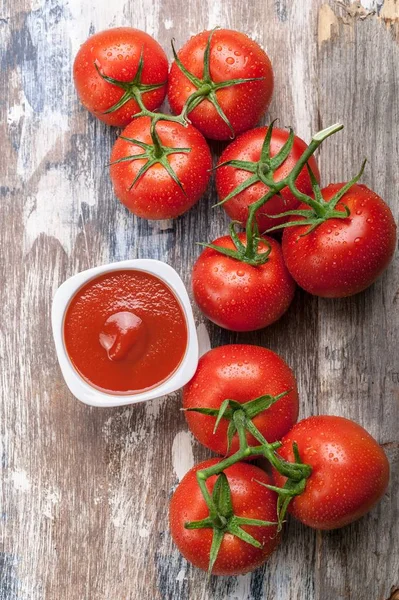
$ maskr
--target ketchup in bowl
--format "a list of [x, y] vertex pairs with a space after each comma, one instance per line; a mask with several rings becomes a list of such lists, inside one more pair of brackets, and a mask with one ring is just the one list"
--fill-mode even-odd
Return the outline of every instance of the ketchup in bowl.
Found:
[[188, 337], [185, 314], [178, 300], [168, 285], [156, 276], [144, 271], [130, 269], [108, 272], [92, 279], [77, 291], [70, 302], [65, 314], [63, 326], [64, 342], [70, 361], [81, 376], [93, 386], [107, 393], [134, 394], [153, 388], [169, 378], [179, 366], [186, 352]]

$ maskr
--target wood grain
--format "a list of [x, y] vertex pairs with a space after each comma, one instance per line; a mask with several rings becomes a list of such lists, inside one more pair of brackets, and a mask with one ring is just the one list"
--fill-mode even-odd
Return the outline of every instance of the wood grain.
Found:
[[[207, 324], [213, 345], [240, 341], [260, 344], [279, 352], [297, 372], [301, 397], [301, 418], [312, 413], [340, 414], [358, 420], [384, 445], [392, 465], [392, 484], [382, 503], [365, 518], [342, 531], [317, 534], [290, 520], [280, 549], [263, 569], [244, 577], [207, 580], [203, 573], [187, 565], [173, 545], [167, 527], [168, 500], [178, 480], [191, 465], [209, 455], [188, 434], [177, 394], [142, 406], [96, 411], [78, 403], [66, 389], [57, 364], [50, 329], [50, 303], [57, 286], [69, 275], [93, 265], [136, 256], [159, 258], [175, 266], [187, 284], [198, 249], [192, 242], [212, 238], [226, 231], [225, 213], [209, 209], [216, 196], [213, 185], [197, 207], [175, 222], [151, 223], [134, 218], [115, 200], [105, 165], [117, 132], [92, 119], [77, 102], [71, 77], [72, 60], [79, 46], [92, 32], [115, 25], [133, 25], [155, 35], [170, 55], [170, 37], [179, 48], [190, 34], [218, 25], [244, 30], [261, 43], [271, 56], [276, 75], [276, 92], [269, 112], [308, 140], [312, 132], [339, 119], [346, 130], [327, 142], [319, 157], [324, 183], [353, 176], [365, 155], [370, 159], [363, 180], [385, 198], [398, 218], [399, 6], [397, 0], [363, 0], [362, 4], [295, 0], [141, 0], [87, 0], [8, 0], [0, 9], [2, 134], [0, 227], [1, 321], [0, 352], [0, 600], [388, 600], [399, 586], [399, 436], [398, 293], [399, 271], [396, 264], [369, 290], [355, 298], [333, 302], [316, 299], [298, 291], [292, 307], [280, 322], [257, 334], [236, 335]], [[216, 155], [223, 146], [212, 144]], [[196, 310], [197, 323], [204, 319]]]

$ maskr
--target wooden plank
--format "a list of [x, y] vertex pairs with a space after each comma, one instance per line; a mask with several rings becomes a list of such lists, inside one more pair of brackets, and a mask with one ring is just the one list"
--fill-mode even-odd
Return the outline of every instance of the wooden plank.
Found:
[[[371, 290], [353, 299], [332, 302], [318, 300], [298, 291], [292, 307], [279, 323], [257, 334], [234, 335], [209, 324], [213, 345], [239, 341], [262, 344], [282, 354], [297, 373], [302, 401], [301, 416], [324, 412], [341, 414], [358, 420], [383, 443], [392, 461], [393, 485], [381, 505], [366, 518], [341, 532], [319, 535], [291, 521], [285, 530], [285, 542], [264, 569], [244, 577], [207, 580], [203, 573], [187, 565], [173, 546], [167, 524], [168, 497], [187, 468], [210, 454], [190, 438], [181, 412], [179, 394], [140, 406], [111, 410], [93, 410], [78, 403], [66, 390], [57, 365], [49, 325], [51, 299], [56, 288], [67, 276], [95, 264], [137, 256], [157, 257], [174, 265], [189, 285], [191, 267], [200, 250], [191, 242], [223, 234], [227, 223], [223, 211], [210, 211], [215, 197], [213, 186], [194, 210], [175, 222], [152, 224], [132, 217], [114, 198], [105, 167], [117, 133], [92, 119], [77, 103], [70, 75], [72, 60], [79, 46], [91, 32], [111, 26], [129, 24], [154, 34], [170, 55], [169, 39], [175, 36], [177, 48], [193, 33], [219, 24], [245, 31], [262, 43], [271, 56], [276, 74], [276, 90], [270, 113], [308, 139], [315, 129], [341, 119], [346, 130], [327, 142], [320, 158], [325, 182], [354, 174], [365, 154], [370, 160], [364, 179], [398, 212], [398, 107], [397, 5], [394, 0], [363, 0], [363, 9], [345, 10], [334, 2], [271, 0], [242, 1], [157, 0], [100, 2], [19, 0], [6, 7], [0, 19], [3, 77], [0, 83], [8, 118], [2, 120], [2, 195], [0, 229], [3, 320], [0, 341], [2, 403], [0, 407], [0, 600], [170, 600], [275, 600], [333, 600], [388, 599], [392, 586], [399, 586], [398, 507], [398, 382], [397, 339], [398, 269], [393, 266]], [[214, 153], [220, 152], [221, 144], [213, 144]], [[196, 310], [197, 323], [204, 319]]]
[[[334, 302], [320, 300], [318, 338], [319, 356], [318, 399], [319, 411], [345, 415], [358, 421], [385, 446], [391, 462], [392, 474], [391, 487], [379, 506], [365, 518], [340, 532], [320, 536], [320, 597], [335, 595], [339, 599], [367, 597], [381, 599], [388, 598], [390, 589], [398, 585], [399, 574], [398, 499], [398, 462], [399, 458], [397, 425], [399, 417], [398, 388], [395, 373], [398, 369], [397, 341], [399, 334], [397, 311], [398, 270], [397, 263], [392, 265], [374, 286], [358, 297]], [[320, 44], [318, 82], [319, 108], [323, 124], [345, 117], [345, 131], [325, 147], [321, 156], [322, 171], [330, 182], [355, 175], [364, 157], [369, 159], [362, 181], [382, 196], [392, 208], [397, 222], [399, 214], [398, 205], [399, 179], [394, 165], [399, 161], [399, 146], [392, 132], [396, 130], [399, 113], [397, 86], [399, 75], [399, 48], [390, 27], [373, 15], [361, 20], [342, 11], [332, 38]]]

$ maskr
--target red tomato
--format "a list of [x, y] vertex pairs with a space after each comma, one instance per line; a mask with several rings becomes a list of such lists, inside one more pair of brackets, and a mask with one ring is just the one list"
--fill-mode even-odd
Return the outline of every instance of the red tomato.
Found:
[[[104, 79], [101, 75], [114, 79], [123, 84], [133, 83], [139, 67], [140, 58], [142, 54], [143, 67], [139, 82], [145, 86], [160, 86], [143, 93], [143, 101], [146, 108], [152, 111], [158, 108], [165, 98], [168, 75], [168, 63], [166, 55], [159, 44], [153, 38], [143, 31], [127, 27], [121, 27], [103, 31], [93, 35], [81, 46], [75, 59], [73, 69], [76, 89], [82, 104], [93, 114], [98, 118], [108, 124], [122, 127], [126, 126], [140, 109], [132, 95], [128, 97], [129, 87], [125, 85], [125, 89]], [[105, 113], [120, 102], [125, 93], [126, 102], [121, 107], [112, 112]]]
[[[210, 49], [210, 87], [217, 83], [240, 78], [264, 78], [260, 80], [237, 84], [214, 91], [220, 107], [232, 126], [235, 135], [255, 126], [267, 109], [273, 92], [273, 72], [269, 58], [259, 45], [244, 34], [233, 30], [220, 29], [213, 32]], [[189, 114], [189, 119], [206, 137], [214, 139], [228, 139], [232, 137], [232, 131], [218, 114], [215, 107], [209, 100], [212, 96], [212, 92], [195, 108]], [[190, 39], [177, 54], [185, 68], [197, 78], [203, 80], [204, 72], [204, 55], [208, 39], [212, 32], [204, 31]], [[183, 73], [175, 61], [171, 68], [168, 86], [168, 100], [173, 111], [177, 114], [181, 112], [188, 97], [198, 89]]]
[[[299, 520], [310, 527], [327, 530], [342, 527], [358, 519], [370, 510], [382, 497], [387, 487], [389, 479], [389, 464], [385, 454], [374, 438], [358, 424], [345, 418], [333, 416], [314, 416], [299, 422], [282, 440], [283, 445], [278, 452], [285, 460], [294, 461], [292, 446], [293, 442], [297, 442], [301, 461], [312, 466], [312, 473], [307, 481], [305, 491], [299, 496], [294, 497], [289, 506], [289, 511]], [[282, 487], [287, 480], [275, 471], [273, 475], [277, 486]]]
[[[204, 519], [209, 516], [209, 511], [197, 482], [196, 472], [217, 463], [218, 459], [210, 459], [196, 466], [187, 473], [178, 486], [171, 500], [169, 513], [171, 533], [175, 543], [185, 558], [196, 566], [204, 570], [208, 569], [213, 532], [212, 528], [188, 530], [183, 526], [187, 522]], [[277, 506], [275, 493], [260, 485], [255, 479], [269, 485], [272, 479], [259, 468], [247, 463], [237, 463], [224, 471], [229, 483], [232, 497], [233, 510], [236, 516], [275, 522]], [[279, 539], [276, 526], [253, 526], [243, 525], [242, 528], [264, 545], [262, 548], [257, 548], [229, 533], [224, 535], [220, 550], [212, 571], [213, 575], [239, 575], [253, 570], [265, 562], [278, 545]], [[208, 490], [212, 492], [217, 476], [212, 476], [207, 481]]]
[[[268, 127], [262, 127], [245, 132], [235, 140], [225, 149], [220, 158], [219, 164], [233, 160], [248, 161], [252, 163], [260, 163], [262, 147]], [[276, 219], [268, 216], [277, 214], [297, 208], [299, 201], [286, 186], [278, 195], [273, 196], [255, 215], [261, 233], [272, 227], [286, 222], [288, 217]], [[223, 207], [231, 218], [241, 222], [244, 226], [248, 217], [248, 206], [257, 201], [270, 190], [260, 179], [225, 203]], [[235, 188], [251, 177], [253, 173], [230, 166], [224, 166], [217, 169], [216, 174], [216, 183], [218, 196], [220, 201], [227, 197]], [[273, 180], [279, 181], [285, 178], [291, 171], [307, 147], [303, 140], [295, 136], [292, 149], [286, 160], [274, 171]], [[270, 149], [270, 157], [276, 156], [288, 139], [290, 133], [286, 130], [273, 128]], [[296, 180], [296, 187], [303, 193], [310, 194], [312, 190], [310, 178], [305, 166]], [[309, 164], [318, 181], [321, 179], [315, 158], [312, 155]]]
[[[169, 121], [159, 121], [156, 126], [156, 131], [167, 152], [171, 149], [177, 150], [165, 157], [182, 186], [182, 190], [162, 163], [158, 162], [153, 165], [133, 183], [141, 168], [153, 158], [154, 148], [150, 133], [150, 119], [146, 117], [139, 117], [129, 124], [115, 143], [110, 159], [111, 165], [110, 173], [116, 195], [129, 210], [138, 216], [148, 219], [165, 219], [177, 217], [191, 208], [203, 194], [209, 181], [212, 162], [210, 151], [206, 142], [200, 132], [190, 125], [186, 127]], [[146, 151], [131, 141], [122, 138], [122, 137], [143, 142], [149, 146], [149, 158], [124, 161], [115, 164], [111, 164], [130, 156], [134, 157]], [[179, 149], [189, 148], [188, 152], [179, 152]]]
[[[299, 226], [289, 227], [284, 230], [282, 245], [285, 262], [292, 276], [301, 287], [312, 294], [323, 297], [347, 297], [362, 291], [372, 284], [387, 267], [391, 260], [396, 246], [396, 226], [390, 208], [377, 194], [363, 185], [353, 185], [338, 203], [336, 209], [344, 211], [344, 204], [350, 209], [350, 216], [345, 219], [328, 219], [306, 236], [309, 226]], [[345, 184], [331, 184], [322, 190], [323, 198], [328, 202]], [[299, 209], [307, 209], [307, 205], [301, 205]], [[295, 221], [299, 217], [290, 217]]]
[[[278, 440], [288, 432], [296, 421], [298, 416], [298, 397], [296, 381], [292, 371], [281, 357], [270, 350], [259, 346], [235, 344], [214, 348], [200, 358], [197, 370], [193, 378], [185, 387], [183, 393], [183, 408], [219, 408], [224, 400], [229, 399], [244, 403], [264, 395], [276, 396], [286, 391], [290, 391], [266, 410], [253, 417], [253, 423], [270, 444]], [[213, 434], [216, 418], [212, 416], [186, 411], [185, 415], [190, 429], [194, 435], [201, 443], [215, 452], [225, 455], [227, 451], [227, 429], [230, 421], [224, 418], [220, 421], [217, 431]], [[230, 450], [231, 455], [239, 449], [238, 437], [235, 433]], [[259, 443], [247, 432], [247, 440], [251, 446]]]
[[[259, 251], [265, 253], [268, 249], [267, 242], [272, 247], [268, 262], [260, 266], [253, 266], [226, 256], [213, 249], [206, 248], [199, 257], [194, 265], [192, 277], [192, 285], [195, 300], [206, 317], [221, 327], [235, 331], [249, 331], [263, 328], [279, 319], [287, 310], [294, 296], [295, 285], [284, 263], [280, 245], [276, 240], [263, 236], [265, 243], [260, 244]], [[235, 246], [230, 236], [225, 236], [213, 241], [215, 245], [234, 250]], [[245, 232], [237, 235], [244, 246], [246, 242]]]

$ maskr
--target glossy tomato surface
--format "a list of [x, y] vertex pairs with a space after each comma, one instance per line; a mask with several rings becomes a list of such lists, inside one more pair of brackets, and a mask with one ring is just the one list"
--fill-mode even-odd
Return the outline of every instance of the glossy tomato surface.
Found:
[[[213, 81], [218, 83], [228, 80], [242, 78], [264, 78], [260, 80], [238, 84], [216, 91], [216, 96], [221, 108], [232, 126], [235, 134], [240, 133], [255, 126], [267, 109], [272, 96], [274, 83], [272, 67], [268, 56], [257, 43], [244, 34], [233, 30], [220, 29], [213, 32], [210, 49], [210, 74]], [[190, 120], [206, 137], [214, 139], [229, 139], [233, 136], [231, 130], [218, 114], [215, 107], [205, 98], [189, 115]], [[190, 39], [177, 54], [187, 70], [199, 78], [203, 78], [204, 55], [210, 31], [204, 31]], [[175, 61], [170, 70], [168, 89], [168, 99], [173, 112], [177, 114], [181, 112], [188, 97], [197, 89], [182, 72]]]
[[[205, 191], [209, 180], [212, 163], [210, 151], [202, 134], [191, 125], [185, 126], [167, 121], [159, 121], [155, 127], [163, 146], [175, 148], [190, 148], [189, 152], [171, 154], [166, 158], [181, 184], [182, 190], [163, 165], [157, 163], [152, 166], [132, 185], [139, 171], [146, 164], [147, 159], [128, 160], [111, 165], [110, 172], [116, 196], [132, 212], [140, 217], [148, 219], [165, 219], [177, 217], [191, 208], [199, 199]], [[150, 132], [150, 118], [140, 116], [127, 126], [121, 136], [147, 143], [152, 144]], [[133, 142], [119, 137], [113, 146], [110, 162], [114, 163], [124, 157], [140, 155], [144, 150]]]
[[[263, 236], [265, 242], [260, 244], [259, 252], [267, 252], [270, 243], [271, 250], [268, 262], [261, 266], [253, 266], [222, 254], [213, 249], [207, 248], [201, 253], [194, 266], [192, 276], [192, 285], [195, 300], [205, 316], [221, 327], [235, 331], [249, 331], [263, 328], [279, 319], [287, 310], [294, 296], [295, 284], [284, 263], [280, 245], [276, 240]], [[230, 249], [236, 249], [229, 235], [214, 240], [213, 244]], [[237, 236], [244, 245], [246, 237], [243, 232]]]
[[168, 74], [168, 63], [166, 55], [160, 45], [148, 34], [140, 30], [127, 27], [120, 27], [99, 32], [90, 37], [80, 48], [75, 59], [73, 70], [76, 89], [82, 104], [99, 119], [110, 125], [125, 127], [140, 110], [135, 100], [131, 99], [115, 111], [105, 114], [107, 110], [116, 105], [121, 99], [126, 90], [102, 79], [101, 74], [124, 83], [132, 82], [138, 70], [141, 52], [143, 56], [143, 67], [141, 77], [141, 83], [148, 85], [156, 85], [163, 84], [159, 88], [144, 93], [142, 97], [145, 106], [150, 110], [154, 110], [162, 104], [166, 94]]
[[[350, 209], [350, 216], [345, 219], [330, 219], [321, 224], [311, 234], [305, 235], [310, 226], [293, 226], [285, 229], [282, 240], [284, 259], [291, 274], [300, 287], [315, 295], [325, 297], [347, 297], [362, 291], [372, 284], [388, 266], [392, 258], [396, 244], [396, 226], [390, 208], [377, 194], [363, 185], [355, 185], [343, 196], [336, 209], [344, 211], [344, 204]], [[331, 184], [322, 190], [323, 197], [327, 202], [345, 184]], [[300, 208], [307, 208], [304, 204]]]
[[[332, 416], [314, 416], [299, 422], [293, 428], [282, 440], [283, 445], [278, 451], [281, 456], [290, 461], [295, 461], [292, 449], [293, 442], [297, 442], [301, 461], [312, 466], [312, 473], [308, 479], [304, 493], [294, 498], [289, 505], [289, 511], [304, 524], [317, 529], [333, 529], [342, 527], [363, 516], [381, 499], [387, 487], [389, 479], [389, 464], [385, 454], [374, 438], [358, 424], [342, 417]], [[286, 479], [274, 471], [273, 476], [277, 486], [283, 486]]]
[[[171, 500], [169, 513], [171, 533], [176, 545], [185, 558], [196, 566], [204, 570], [208, 569], [213, 530], [211, 528], [190, 530], [184, 528], [184, 523], [209, 517], [209, 511], [196, 480], [196, 472], [217, 463], [218, 459], [210, 459], [196, 466], [187, 473], [178, 486]], [[277, 495], [258, 483], [255, 479], [269, 485], [272, 479], [262, 470], [252, 465], [244, 463], [237, 463], [224, 471], [229, 483], [232, 497], [233, 510], [236, 516], [275, 522], [277, 509]], [[242, 528], [262, 544], [262, 548], [257, 548], [228, 533], [224, 535], [220, 550], [212, 571], [216, 575], [239, 575], [253, 570], [264, 563], [278, 545], [279, 539], [276, 526], [253, 526], [243, 525]], [[212, 492], [217, 477], [213, 476], [207, 480], [208, 491]]]
[[[263, 144], [268, 127], [261, 127], [243, 133], [226, 148], [220, 157], [219, 164], [233, 160], [248, 161], [256, 164], [260, 159]], [[279, 195], [275, 195], [257, 211], [256, 218], [260, 232], [264, 232], [268, 229], [287, 221], [289, 217], [274, 218], [267, 215], [275, 215], [297, 208], [299, 201], [286, 186]], [[270, 190], [263, 182], [258, 181], [227, 202], [223, 206], [229, 216], [245, 225], [248, 217], [248, 206], [259, 200]], [[216, 184], [219, 201], [223, 200], [236, 188], [252, 176], [252, 173], [232, 166], [222, 166], [216, 170]], [[303, 140], [295, 136], [293, 147], [286, 160], [274, 171], [273, 180], [279, 181], [285, 178], [291, 171], [307, 147]], [[274, 157], [281, 149], [289, 138], [289, 131], [273, 127], [269, 156]], [[310, 194], [312, 190], [310, 178], [305, 166], [296, 180], [296, 187], [303, 193]], [[321, 179], [315, 158], [312, 155], [309, 164], [318, 181]]]
[[[253, 419], [253, 423], [270, 444], [280, 439], [292, 428], [298, 417], [298, 396], [296, 380], [292, 371], [282, 358], [270, 350], [258, 346], [239, 344], [232, 344], [212, 349], [200, 358], [197, 370], [191, 381], [183, 389], [183, 408], [219, 408], [224, 400], [229, 399], [244, 403], [264, 395], [276, 396], [284, 392], [290, 392]], [[215, 417], [194, 412], [184, 411], [190, 430], [201, 443], [215, 452], [223, 455], [227, 454], [227, 429], [230, 421], [223, 418], [214, 434]], [[235, 433], [230, 450], [231, 455], [239, 449], [238, 437]], [[250, 446], [259, 444], [251, 434], [247, 433], [247, 439]]]

